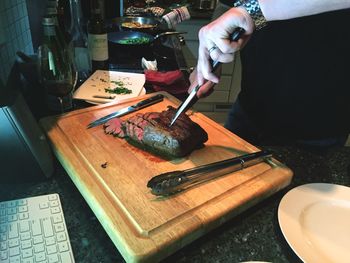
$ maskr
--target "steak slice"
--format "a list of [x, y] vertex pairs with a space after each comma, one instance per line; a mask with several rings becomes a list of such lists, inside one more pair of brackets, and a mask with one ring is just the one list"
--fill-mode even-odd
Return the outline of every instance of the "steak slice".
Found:
[[160, 112], [149, 112], [142, 114], [140, 112], [124, 121], [117, 118], [110, 120], [104, 126], [105, 133], [114, 135], [121, 138], [125, 138], [129, 143], [137, 147], [157, 155], [163, 158], [167, 159], [186, 156], [196, 149], [202, 147], [204, 143], [208, 140], [208, 135], [198, 124], [194, 122], [185, 114], [181, 114], [173, 125], [169, 127], [171, 121], [176, 112], [175, 108], [168, 106], [167, 110]]

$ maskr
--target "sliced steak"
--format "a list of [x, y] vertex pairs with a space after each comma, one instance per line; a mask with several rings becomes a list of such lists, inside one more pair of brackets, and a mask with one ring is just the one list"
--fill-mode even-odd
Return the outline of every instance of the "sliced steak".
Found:
[[185, 114], [181, 114], [175, 123], [170, 128], [169, 125], [176, 111], [174, 107], [168, 106], [167, 110], [160, 112], [148, 112], [144, 114], [139, 113], [124, 121], [114, 119], [107, 122], [104, 126], [105, 132], [122, 138], [125, 137], [129, 143], [135, 146], [167, 159], [175, 157], [182, 157], [187, 155], [197, 148], [202, 147], [204, 142], [208, 141], [208, 135], [198, 124], [194, 122]]

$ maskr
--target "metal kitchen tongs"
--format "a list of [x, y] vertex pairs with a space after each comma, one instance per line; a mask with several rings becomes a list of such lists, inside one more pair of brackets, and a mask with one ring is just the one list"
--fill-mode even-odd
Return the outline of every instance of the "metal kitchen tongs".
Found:
[[151, 192], [155, 195], [160, 196], [165, 196], [177, 193], [196, 185], [229, 173], [231, 173], [262, 162], [272, 157], [272, 153], [268, 151], [261, 151], [252, 153], [229, 159], [185, 170], [180, 170], [164, 173], [154, 177], [148, 182], [147, 187], [151, 188]]
[[[193, 88], [186, 100], [179, 106], [170, 124], [171, 127], [175, 122], [182, 112], [184, 112], [191, 106], [193, 106], [190, 103], [196, 95], [197, 91], [199, 90], [201, 86], [199, 85], [198, 85], [194, 88]], [[233, 41], [237, 41], [245, 31], [241, 28], [237, 28], [232, 34], [230, 39]], [[212, 72], [215, 72], [221, 63], [218, 61], [214, 61], [212, 65]], [[217, 46], [214, 46], [214, 50], [216, 47]]]

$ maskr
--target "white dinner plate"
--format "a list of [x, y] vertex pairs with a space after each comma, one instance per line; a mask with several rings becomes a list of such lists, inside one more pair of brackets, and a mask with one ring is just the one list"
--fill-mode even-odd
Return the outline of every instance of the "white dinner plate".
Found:
[[322, 183], [315, 183], [299, 186], [289, 191], [282, 199], [279, 205], [278, 212], [278, 219], [282, 232], [288, 243], [297, 255], [305, 262], [311, 263], [315, 262], [320, 263], [329, 263], [333, 262], [340, 263], [350, 262], [350, 188], [345, 186]]
[[[73, 98], [87, 101], [91, 103], [98, 104], [107, 103], [109, 102], [123, 100], [135, 97], [140, 96], [144, 89], [145, 79], [145, 74], [113, 71], [96, 70], [73, 94]], [[106, 92], [106, 89], [112, 89], [118, 86], [119, 82], [123, 84], [123, 87], [128, 88], [132, 92], [129, 94], [113, 94]], [[113, 97], [113, 99], [103, 98], [105, 97], [109, 97]]]

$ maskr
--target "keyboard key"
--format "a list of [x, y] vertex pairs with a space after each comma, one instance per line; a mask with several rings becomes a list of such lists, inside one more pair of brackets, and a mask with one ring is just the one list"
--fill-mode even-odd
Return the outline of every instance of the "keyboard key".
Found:
[[48, 245], [52, 245], [56, 243], [55, 238], [56, 237], [49, 237], [45, 239], [45, 243], [48, 247]]
[[0, 233], [8, 232], [7, 231], [7, 224], [2, 224], [4, 225], [0, 225]]
[[19, 236], [17, 223], [13, 223], [15, 224], [10, 224], [9, 227], [9, 239], [14, 238], [18, 238]]
[[8, 215], [12, 215], [17, 213], [17, 211], [16, 207], [12, 207], [14, 208], [9, 208], [7, 209], [7, 213]]
[[22, 250], [22, 257], [25, 258], [29, 258], [33, 256], [33, 252], [32, 248], [30, 248]]
[[37, 262], [41, 262], [46, 260], [46, 256], [45, 253], [37, 253], [39, 254], [35, 254], [35, 259]]
[[17, 204], [20, 206], [27, 205], [27, 200], [25, 199], [19, 199], [18, 201], [17, 199]]
[[56, 237], [57, 237], [57, 241], [59, 242], [66, 241], [66, 234], [63, 232], [59, 233], [58, 233]]
[[47, 237], [53, 236], [54, 233], [53, 232], [52, 224], [50, 218], [43, 218], [42, 221], [44, 232], [44, 236]]
[[6, 251], [0, 251], [0, 259], [2, 260], [6, 260], [8, 257], [8, 252]]
[[59, 207], [54, 207], [52, 208], [51, 209], [51, 213], [54, 214], [62, 212], [61, 211]]
[[22, 220], [29, 219], [29, 213], [27, 212], [23, 212], [25, 213], [19, 213], [19, 219]]
[[8, 244], [10, 248], [13, 247], [19, 246], [20, 242], [19, 244], [19, 239], [10, 239], [8, 242]]
[[55, 207], [59, 206], [59, 202], [56, 200], [54, 201], [50, 201], [50, 207]]
[[7, 242], [5, 241], [3, 242], [1, 242], [0, 245], [0, 250], [6, 250], [7, 248]]
[[19, 225], [20, 227], [20, 232], [26, 232], [30, 230], [29, 223], [28, 221], [20, 221]]
[[21, 248], [24, 249], [31, 248], [32, 247], [32, 243], [31, 240], [25, 240], [27, 241], [22, 241], [21, 244]]
[[16, 214], [12, 215], [8, 215], [8, 222], [13, 222], [18, 220], [18, 215]]
[[7, 240], [7, 236], [6, 233], [4, 234], [0, 234], [0, 241], [6, 241]]
[[30, 232], [23, 232], [25, 233], [21, 233], [20, 236], [21, 241], [27, 240], [31, 238], [31, 236]]
[[9, 263], [21, 263], [21, 260], [19, 255], [12, 257], [10, 257], [10, 259]]
[[9, 255], [10, 257], [18, 255], [20, 255], [20, 251], [19, 247], [12, 247], [14, 248], [10, 248], [9, 251]]
[[63, 262], [68, 263], [73, 262], [71, 253], [67, 252], [64, 252], [60, 254], [61, 258], [61, 262]]
[[37, 253], [45, 251], [44, 244], [43, 243], [41, 244], [34, 245], [34, 252]]
[[7, 208], [16, 207], [16, 201], [10, 201], [6, 202], [6, 204]]
[[58, 247], [60, 252], [68, 251], [69, 247], [68, 248], [68, 243], [66, 242], [60, 242], [59, 244], [58, 242]]
[[45, 242], [44, 241], [44, 240], [42, 236], [37, 236], [33, 237], [33, 244], [37, 244]]
[[34, 258], [32, 257], [30, 258], [26, 258], [22, 260], [22, 263], [34, 263]]
[[[59, 262], [59, 259], [57, 254], [52, 254], [54, 255], [48, 255], [47, 259], [48, 257], [48, 262], [51, 263], [55, 263]], [[60, 262], [65, 262], [63, 261], [62, 261]]]
[[48, 198], [49, 201], [57, 200], [57, 198], [58, 200], [57, 195], [51, 194], [53, 195], [49, 195]]
[[5, 216], [6, 214], [6, 209], [0, 209], [0, 216]]
[[61, 232], [65, 230], [63, 223], [57, 223], [59, 224], [54, 224], [54, 228], [56, 233]]
[[47, 254], [52, 254], [57, 253], [57, 249], [56, 245], [50, 245], [46, 247]]
[[18, 209], [19, 212], [27, 212], [28, 211], [28, 207], [26, 206], [19, 206]]
[[31, 223], [31, 227], [33, 236], [39, 235], [43, 234], [42, 233], [40, 222], [39, 220], [31, 220], [30, 223]]
[[3, 224], [8, 222], [7, 216], [1, 216], [0, 219], [0, 224]]
[[40, 209], [45, 209], [49, 208], [49, 203], [47, 202], [42, 202], [44, 203], [40, 203], [39, 206]]
[[52, 216], [53, 223], [58, 223], [62, 222], [62, 218], [61, 215], [57, 214], [59, 215], [56, 215]]

